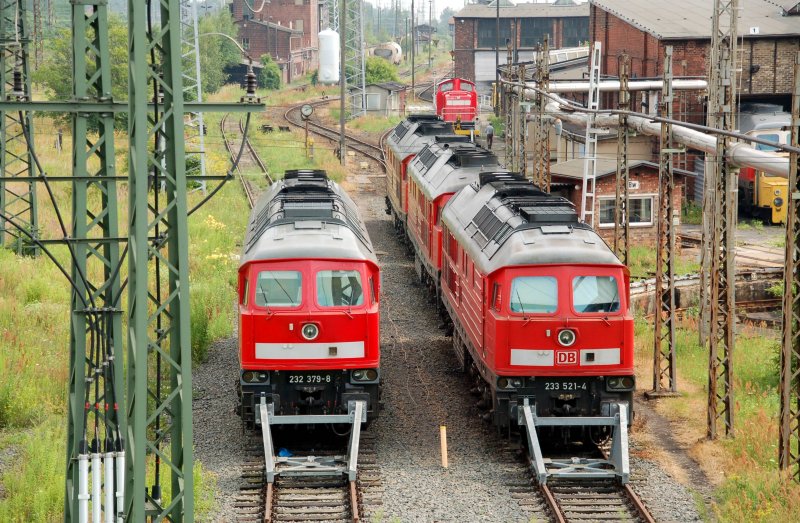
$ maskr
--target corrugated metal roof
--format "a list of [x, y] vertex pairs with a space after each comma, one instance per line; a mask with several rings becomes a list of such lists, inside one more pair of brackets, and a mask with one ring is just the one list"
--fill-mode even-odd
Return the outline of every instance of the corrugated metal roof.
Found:
[[[655, 6], [652, 0], [589, 0], [592, 4], [638, 28], [653, 35], [659, 39], [710, 39], [712, 24], [711, 18], [712, 14], [713, 0], [672, 0], [668, 3]], [[783, 9], [777, 4], [767, 0], [747, 0], [740, 3], [739, 27], [738, 32], [743, 38], [761, 38], [771, 36], [800, 36], [800, 23], [796, 17], [783, 16]], [[752, 28], [757, 28], [757, 33], [753, 34]]]
[[[550, 169], [552, 176], [582, 180], [583, 176], [584, 164], [584, 159], [574, 159], [566, 161], [551, 164]], [[597, 163], [596, 176], [600, 178], [616, 173], [617, 163], [617, 159], [598, 158]], [[657, 171], [659, 167], [656, 163], [640, 160], [628, 161], [628, 168], [633, 169], [640, 166], [644, 166], [652, 168]], [[674, 168], [673, 171], [677, 175], [690, 176], [694, 173], [680, 169]]]
[[[526, 3], [508, 7], [501, 5], [499, 10], [500, 18], [536, 18], [559, 17], [589, 17], [589, 4], [571, 5], [536, 4]], [[473, 18], [495, 18], [497, 10], [495, 6], [491, 6], [475, 4], [469, 4], [454, 15], [454, 19]]]

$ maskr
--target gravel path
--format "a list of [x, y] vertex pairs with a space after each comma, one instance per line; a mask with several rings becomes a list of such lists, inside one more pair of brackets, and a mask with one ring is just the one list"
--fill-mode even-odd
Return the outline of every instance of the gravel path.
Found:
[[210, 472], [217, 478], [215, 497], [218, 511], [210, 516], [209, 521], [220, 522], [234, 521], [234, 512], [233, 501], [243, 483], [241, 477], [242, 465], [245, 461], [245, 447], [248, 440], [243, 434], [241, 421], [234, 410], [237, 402], [235, 385], [238, 373], [238, 342], [235, 337], [214, 343], [209, 351], [208, 360], [194, 369], [193, 376], [193, 419], [195, 450], [195, 455], [205, 470]]

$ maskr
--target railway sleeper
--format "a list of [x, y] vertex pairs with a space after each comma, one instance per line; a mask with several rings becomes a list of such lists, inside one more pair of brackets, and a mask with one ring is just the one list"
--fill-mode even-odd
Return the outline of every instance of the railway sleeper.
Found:
[[[562, 480], [589, 480], [612, 479], [622, 484], [627, 484], [630, 476], [628, 445], [628, 406], [626, 402], [608, 403], [608, 411], [605, 416], [587, 417], [540, 417], [535, 415], [535, 404], [531, 405], [528, 398], [521, 398], [517, 408], [518, 425], [525, 427], [530, 456], [530, 464], [537, 482], [541, 485], [546, 485], [551, 478]], [[568, 458], [547, 458], [543, 456], [537, 433], [537, 427], [554, 426], [588, 426], [611, 426], [611, 448], [608, 459], [574, 457]]]

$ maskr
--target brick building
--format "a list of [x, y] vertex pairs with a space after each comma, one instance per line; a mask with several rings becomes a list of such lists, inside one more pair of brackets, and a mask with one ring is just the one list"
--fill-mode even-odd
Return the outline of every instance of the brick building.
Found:
[[[656, 163], [640, 160], [628, 162], [631, 227], [630, 225], [631, 243], [637, 245], [654, 245], [657, 237], [658, 194], [659, 190], [659, 167]], [[597, 161], [595, 216], [595, 228], [600, 236], [610, 244], [613, 239], [617, 159], [604, 158]], [[575, 204], [577, 212], [581, 214], [582, 186], [584, 160], [576, 159], [551, 165], [552, 185], [552, 193], [561, 195], [569, 199]], [[686, 180], [694, 176], [691, 172], [674, 168], [675, 188], [673, 195], [674, 223], [679, 223]]]
[[[602, 43], [601, 73], [611, 75], [618, 75], [618, 56], [625, 52], [631, 56], [632, 77], [660, 77], [663, 71], [664, 49], [666, 45], [673, 45], [673, 75], [678, 76], [707, 76], [712, 23], [713, 0], [672, 0], [668, 3], [656, 4], [649, 0], [590, 0], [590, 40]], [[749, 0], [740, 2], [738, 29], [740, 39], [738, 88], [742, 101], [770, 101], [788, 106], [792, 87], [791, 71], [800, 39], [800, 2], [783, 0]], [[695, 94], [682, 109], [686, 114], [686, 120], [704, 122], [704, 100]]]
[[[589, 25], [589, 4], [576, 5], [569, 2], [563, 2], [559, 5], [542, 3], [536, 4], [505, 5], [500, 3], [499, 59], [501, 64], [507, 63], [506, 39], [510, 41], [515, 53], [515, 59], [521, 61], [531, 60], [536, 46], [542, 42], [545, 34], [549, 35], [550, 48], [576, 47], [587, 41]], [[484, 89], [495, 79], [496, 9], [493, 3], [488, 5], [470, 4], [454, 15], [454, 58], [456, 75], [476, 82]]]
[[327, 10], [319, 0], [273, 0], [260, 4], [258, 0], [234, 0], [230, 5], [233, 18], [239, 29], [239, 39], [242, 46], [254, 60], [258, 61], [262, 55], [269, 54], [281, 69], [284, 82], [289, 82], [318, 68], [319, 62], [319, 43], [318, 34], [322, 27], [327, 27]]

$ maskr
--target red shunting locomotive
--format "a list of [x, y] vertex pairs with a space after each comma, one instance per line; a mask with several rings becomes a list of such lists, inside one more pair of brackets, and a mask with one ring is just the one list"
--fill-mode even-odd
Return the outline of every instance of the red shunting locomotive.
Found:
[[452, 78], [441, 81], [436, 87], [436, 97], [435, 104], [437, 114], [441, 116], [444, 121], [451, 122], [459, 122], [467, 128], [466, 124], [472, 124], [478, 115], [478, 101], [476, 88], [474, 83], [468, 80], [460, 78]]
[[238, 275], [239, 303], [240, 413], [246, 426], [252, 428], [258, 423], [256, 407], [263, 399], [271, 404], [276, 415], [311, 416], [347, 414], [348, 402], [365, 401], [370, 420], [378, 411], [380, 377], [379, 364], [379, 269], [376, 256], [364, 224], [349, 196], [322, 171], [286, 171], [284, 179], [272, 185], [260, 198], [251, 213]]
[[[441, 285], [442, 299], [454, 325], [453, 346], [463, 368], [475, 375], [494, 424], [504, 429], [517, 425], [520, 397], [530, 401], [536, 416], [588, 417], [613, 415], [617, 403], [633, 407], [634, 373], [633, 318], [629, 303], [629, 273], [594, 230], [579, 220], [570, 201], [541, 191], [518, 173], [481, 173], [478, 183], [467, 185], [450, 199], [441, 216], [444, 238]], [[591, 429], [591, 438], [608, 435], [609, 426], [583, 427], [579, 430]]]

